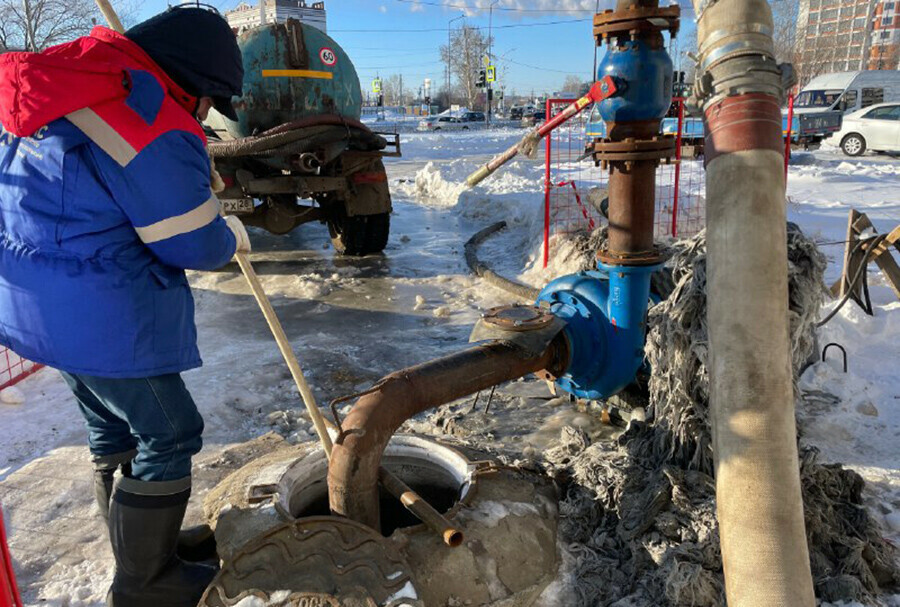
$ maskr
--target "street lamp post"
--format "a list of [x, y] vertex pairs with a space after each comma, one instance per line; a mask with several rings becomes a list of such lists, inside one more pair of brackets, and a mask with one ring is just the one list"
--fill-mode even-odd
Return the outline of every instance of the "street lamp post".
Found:
[[[488, 52], [489, 66], [493, 64], [492, 45], [493, 47], [492, 26], [493, 7], [501, 1], [499, 0], [494, 0], [489, 7], [489, 48]], [[487, 101], [486, 123], [490, 124], [492, 120], [492, 100], [493, 82], [487, 82], [487, 94], [486, 92]]]
[[451, 76], [452, 32], [452, 23], [460, 19], [464, 19], [466, 15], [462, 13], [461, 15], [448, 21], [448, 35], [447, 58], [446, 83], [446, 91], [447, 95], [448, 109], [452, 106], [451, 87]]

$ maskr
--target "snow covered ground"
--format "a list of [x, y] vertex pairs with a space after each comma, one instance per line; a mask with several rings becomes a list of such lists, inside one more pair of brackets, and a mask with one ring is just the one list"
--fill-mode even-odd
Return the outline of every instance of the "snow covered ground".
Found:
[[[511, 225], [485, 245], [482, 256], [500, 272], [538, 285], [573, 268], [574, 260], [560, 253], [547, 271], [539, 267], [543, 177], [543, 160], [520, 158], [483, 185], [468, 191], [461, 186], [466, 176], [489, 157], [517, 141], [523, 131], [513, 127], [458, 133], [412, 133], [403, 135], [404, 158], [387, 163], [395, 201], [391, 241], [385, 255], [352, 260], [334, 257], [323, 225], [308, 225], [283, 238], [254, 231], [254, 262], [321, 403], [364, 389], [388, 372], [462, 348], [482, 309], [510, 302], [508, 297], [467, 274], [462, 244], [477, 230], [502, 219]], [[28, 606], [99, 607], [112, 573], [111, 555], [93, 503], [83, 425], [70, 395], [56, 372], [47, 369], [26, 380], [0, 403], [0, 499], [5, 513], [15, 565]], [[836, 358], [809, 368], [800, 387], [821, 397], [802, 414], [805, 441], [820, 448], [825, 459], [845, 463], [866, 477], [872, 509], [893, 541], [900, 542], [900, 383], [895, 375], [900, 354], [900, 304], [875, 271], [870, 275], [876, 317], [872, 319], [850, 304], [821, 332], [821, 343], [840, 342], [848, 351], [850, 373], [844, 374]], [[279, 427], [275, 412], [302, 408], [293, 383], [239, 270], [233, 264], [218, 272], [192, 274], [204, 367], [184, 376], [207, 422], [204, 449], [196, 461], [195, 494], [197, 499], [234, 466], [230, 448], [275, 428], [297, 443], [313, 439], [308, 420]], [[853, 207], [867, 212], [880, 232], [900, 224], [900, 159], [873, 156], [850, 160], [832, 150], [796, 154], [789, 175], [789, 217], [821, 242], [830, 260], [829, 281], [839, 276], [844, 241], [848, 210]], [[546, 433], [575, 418], [552, 408], [540, 419], [518, 420]], [[543, 384], [530, 382], [501, 389], [512, 396], [528, 387], [542, 389]], [[195, 503], [189, 516], [200, 516]]]

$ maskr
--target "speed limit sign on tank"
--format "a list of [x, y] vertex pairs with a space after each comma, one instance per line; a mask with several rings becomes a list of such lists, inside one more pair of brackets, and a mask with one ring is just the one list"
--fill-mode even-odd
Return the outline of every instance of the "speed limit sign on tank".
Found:
[[321, 60], [325, 65], [329, 66], [333, 66], [337, 63], [337, 58], [336, 54], [333, 49], [327, 47], [323, 47], [320, 51], [319, 55]]

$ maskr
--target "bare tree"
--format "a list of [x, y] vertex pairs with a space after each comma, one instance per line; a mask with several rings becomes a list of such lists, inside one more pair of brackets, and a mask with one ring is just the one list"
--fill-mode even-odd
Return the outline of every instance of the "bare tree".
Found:
[[798, 83], [800, 88], [819, 75], [833, 71], [833, 63], [838, 55], [839, 49], [833, 40], [833, 36], [820, 36], [814, 39], [808, 39], [801, 50], [799, 46], [794, 66], [798, 68]]
[[[50, 46], [66, 42], [88, 33], [94, 25], [105, 24], [99, 11], [92, 0], [0, 0], [0, 49], [19, 49], [31, 51], [40, 51]], [[116, 6], [124, 23], [131, 23], [137, 5], [133, 1]]]
[[579, 97], [587, 93], [590, 89], [592, 83], [586, 82], [579, 76], [570, 74], [566, 76], [561, 92], [577, 94]]
[[800, 0], [779, 0], [770, 2], [773, 15], [774, 27], [773, 36], [777, 61], [783, 62], [798, 63], [798, 41], [797, 30], [800, 11]]
[[478, 98], [477, 78], [483, 66], [483, 58], [487, 53], [490, 46], [490, 39], [482, 33], [480, 29], [466, 25], [464, 25], [450, 33], [450, 46], [441, 46], [442, 61], [449, 63], [451, 71], [456, 78], [469, 107], [474, 108]]
[[385, 104], [389, 106], [402, 105], [404, 99], [409, 91], [404, 91], [402, 75], [398, 74], [394, 74], [382, 79], [382, 90], [384, 97]]

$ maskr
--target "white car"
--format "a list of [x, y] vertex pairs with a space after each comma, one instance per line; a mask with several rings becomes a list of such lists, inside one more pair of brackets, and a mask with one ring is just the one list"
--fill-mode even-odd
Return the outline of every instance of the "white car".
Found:
[[422, 131], [460, 130], [469, 130], [469, 126], [458, 117], [440, 116], [442, 117], [433, 117], [423, 120], [419, 124], [418, 129]]
[[868, 150], [883, 152], [900, 152], [900, 103], [883, 103], [870, 106], [847, 115], [843, 119], [841, 130], [834, 135], [832, 140], [839, 145], [845, 154], [849, 156], [860, 156]]

